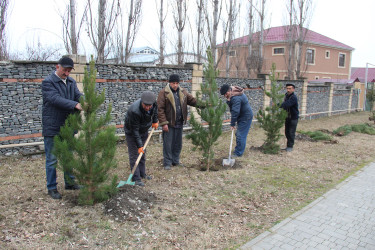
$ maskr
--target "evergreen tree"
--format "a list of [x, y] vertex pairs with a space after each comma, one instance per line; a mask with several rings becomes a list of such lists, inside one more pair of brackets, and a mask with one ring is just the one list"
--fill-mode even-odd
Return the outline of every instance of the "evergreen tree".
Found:
[[[111, 106], [110, 104], [105, 115], [99, 115], [98, 110], [105, 100], [105, 91], [99, 93], [95, 90], [96, 82], [96, 74], [95, 63], [91, 57], [89, 72], [86, 68], [83, 81], [84, 93], [80, 100], [81, 105], [84, 113], [83, 118], [79, 112], [71, 115], [67, 119], [65, 124], [60, 131], [60, 135], [54, 138], [55, 148], [54, 153], [58, 159], [60, 167], [65, 171], [72, 174], [76, 177], [76, 181], [81, 187], [79, 197], [79, 204], [93, 204], [108, 199], [112, 194], [116, 193], [117, 176], [114, 176], [110, 183], [108, 173], [111, 168], [115, 168], [117, 165], [115, 158], [116, 146], [117, 139], [114, 126], [105, 126], [111, 121]], [[77, 131], [80, 131], [79, 135], [73, 136]]]
[[203, 153], [203, 157], [206, 169], [209, 170], [214, 154], [213, 146], [222, 132], [222, 117], [226, 109], [226, 105], [218, 95], [218, 89], [216, 81], [219, 72], [214, 69], [214, 63], [211, 50], [207, 49], [208, 60], [208, 64], [204, 66], [204, 72], [205, 80], [201, 85], [201, 92], [197, 92], [196, 96], [197, 102], [197, 106], [202, 108], [197, 110], [197, 112], [204, 121], [208, 123], [208, 128], [205, 128], [200, 122], [196, 120], [194, 114], [192, 114], [190, 122], [193, 128], [193, 132], [186, 136], [193, 141], [194, 146], [193, 150], [200, 149]]
[[282, 85], [277, 83], [277, 78], [275, 74], [276, 67], [274, 63], [272, 65], [270, 78], [271, 82], [271, 91], [269, 92], [265, 90], [266, 95], [271, 98], [271, 105], [264, 110], [259, 110], [256, 117], [259, 123], [261, 128], [265, 130], [267, 138], [263, 145], [263, 152], [269, 154], [274, 154], [279, 153], [280, 147], [277, 143], [281, 136], [280, 131], [284, 124], [286, 119], [287, 113], [284, 109], [280, 108], [280, 105], [283, 101], [284, 95], [281, 91], [283, 87]]

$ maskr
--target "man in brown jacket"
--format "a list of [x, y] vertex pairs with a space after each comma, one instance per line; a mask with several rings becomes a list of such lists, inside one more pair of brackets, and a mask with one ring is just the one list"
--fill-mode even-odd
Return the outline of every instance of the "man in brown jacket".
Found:
[[170, 170], [172, 166], [176, 166], [181, 165], [180, 160], [180, 155], [182, 147], [182, 139], [183, 125], [186, 124], [188, 111], [187, 106], [196, 106], [197, 100], [184, 89], [179, 86], [180, 78], [176, 73], [169, 76], [169, 82], [165, 88], [159, 92], [157, 101], [158, 111], [158, 118], [160, 126], [162, 126], [163, 134], [163, 155], [164, 159], [163, 164], [165, 170]]

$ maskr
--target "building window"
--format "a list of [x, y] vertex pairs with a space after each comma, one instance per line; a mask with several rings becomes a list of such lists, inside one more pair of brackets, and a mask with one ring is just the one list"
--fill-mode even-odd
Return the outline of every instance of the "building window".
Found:
[[145, 49], [144, 49], [135, 53], [139, 54], [157, 54], [152, 50], [147, 48]]
[[339, 67], [345, 67], [345, 60], [346, 54], [342, 53], [339, 53]]
[[328, 50], [326, 50], [325, 54], [325, 58], [328, 59], [330, 58], [330, 51]]
[[306, 56], [307, 65], [308, 64], [315, 64], [315, 49], [307, 49]]
[[229, 50], [229, 56], [231, 57], [235, 57], [236, 55], [236, 51], [235, 50], [231, 50], [230, 52]]
[[282, 47], [276, 47], [278, 48], [273, 48], [273, 55], [284, 55], [284, 53], [285, 49]]

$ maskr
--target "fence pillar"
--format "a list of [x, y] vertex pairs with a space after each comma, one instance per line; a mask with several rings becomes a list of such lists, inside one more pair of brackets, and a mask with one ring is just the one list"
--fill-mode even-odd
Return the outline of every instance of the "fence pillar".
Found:
[[[195, 98], [198, 91], [201, 91], [201, 85], [203, 81], [203, 64], [200, 64], [196, 63], [192, 65], [193, 70], [192, 73], [192, 93], [191, 93]], [[195, 107], [191, 108], [191, 111], [197, 121], [201, 121], [201, 119], [196, 109]]]
[[305, 119], [307, 111], [307, 94], [308, 84], [308, 80], [306, 79], [305, 78], [302, 87], [302, 95], [300, 103], [301, 107], [301, 115], [302, 119]]
[[352, 100], [353, 92], [353, 88], [351, 87], [349, 87], [349, 94], [350, 92], [349, 96], [348, 111], [348, 113], [351, 113]]
[[76, 80], [78, 89], [82, 92], [83, 92], [83, 84], [84, 72], [85, 68], [87, 65], [86, 61], [86, 57], [85, 55], [80, 55], [74, 54], [70, 55], [67, 56], [73, 60], [74, 64], [74, 69], [69, 76]]
[[269, 75], [265, 74], [263, 75], [264, 81], [264, 93], [263, 110], [270, 106], [271, 98], [265, 94], [267, 93], [265, 92], [271, 92], [271, 85], [272, 87], [271, 81]]
[[334, 88], [334, 84], [335, 83], [331, 82], [326, 84], [330, 85], [329, 86], [329, 96], [328, 111], [328, 116], [331, 116], [332, 114], [333, 98]]

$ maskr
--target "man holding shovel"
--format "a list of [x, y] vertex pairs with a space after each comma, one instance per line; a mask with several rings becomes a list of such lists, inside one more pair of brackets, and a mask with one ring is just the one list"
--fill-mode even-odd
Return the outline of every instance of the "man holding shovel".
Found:
[[[145, 179], [150, 180], [151, 176], [146, 175], [146, 170], [145, 166], [146, 158], [145, 152], [143, 148], [148, 136], [148, 131], [151, 126], [156, 130], [158, 126], [158, 120], [156, 100], [156, 95], [150, 91], [146, 91], [142, 93], [141, 98], [136, 101], [129, 107], [125, 117], [125, 122], [124, 127], [128, 149], [130, 168], [136, 167], [137, 168], [133, 174], [132, 181], [135, 182], [135, 185], [144, 186], [144, 184], [141, 179]], [[135, 164], [139, 154], [144, 153], [137, 167], [136, 165]]]
[[250, 129], [253, 117], [253, 113], [251, 108], [247, 97], [244, 93], [243, 88], [236, 86], [231, 87], [227, 84], [225, 84], [220, 88], [220, 93], [227, 99], [227, 103], [230, 109], [231, 115], [231, 120], [230, 125], [232, 130], [236, 129], [236, 125], [237, 123], [236, 142], [236, 146], [232, 158], [241, 157], [245, 151], [247, 136]]

